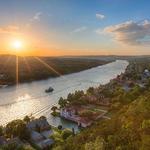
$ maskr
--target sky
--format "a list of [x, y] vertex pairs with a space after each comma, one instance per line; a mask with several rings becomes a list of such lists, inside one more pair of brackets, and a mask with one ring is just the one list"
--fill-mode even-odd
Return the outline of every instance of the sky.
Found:
[[[75, 55], [150, 55], [149, 45], [150, 47], [150, 1], [146, 0], [0, 0], [0, 54], [12, 54], [25, 55], [48, 56]], [[12, 44], [16, 40], [21, 41], [22, 45], [20, 51], [16, 51]]]

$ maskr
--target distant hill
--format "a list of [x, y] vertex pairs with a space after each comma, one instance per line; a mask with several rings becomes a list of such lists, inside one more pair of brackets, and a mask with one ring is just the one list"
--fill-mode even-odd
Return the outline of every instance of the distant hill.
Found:
[[[19, 57], [19, 61], [18, 59], [19, 65], [19, 82], [29, 82], [31, 81], [45, 79], [51, 77], [58, 77], [56, 76], [72, 73], [77, 72], [94, 67], [108, 63], [111, 60], [92, 59], [88, 57], [83, 59], [84, 58], [78, 57], [31, 57]], [[0, 55], [0, 84], [15, 84], [16, 80], [16, 57], [11, 55]]]

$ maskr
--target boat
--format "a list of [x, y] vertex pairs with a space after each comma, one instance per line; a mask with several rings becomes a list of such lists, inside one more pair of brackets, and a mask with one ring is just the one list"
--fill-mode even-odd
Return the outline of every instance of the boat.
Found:
[[50, 87], [44, 91], [47, 93], [50, 93], [54, 91], [55, 90], [51, 87]]

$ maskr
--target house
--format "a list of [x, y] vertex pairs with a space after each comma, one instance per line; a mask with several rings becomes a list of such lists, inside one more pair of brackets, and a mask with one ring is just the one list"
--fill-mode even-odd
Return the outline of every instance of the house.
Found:
[[30, 139], [32, 143], [33, 142], [36, 145], [42, 149], [43, 149], [50, 146], [54, 143], [53, 139], [50, 139], [50, 137], [53, 133], [53, 132], [50, 125], [49, 124], [46, 118], [45, 117], [41, 117], [38, 119], [33, 120], [27, 124], [27, 127], [31, 133]]
[[27, 128], [30, 130], [37, 130], [37, 126], [40, 130], [40, 131], [49, 130], [51, 127], [47, 121], [48, 120], [44, 117], [42, 118], [41, 118], [33, 120], [27, 124]]
[[74, 122], [78, 124], [79, 127], [81, 127], [85, 128], [91, 125], [94, 121], [95, 120], [96, 120], [102, 117], [107, 111], [103, 112], [102, 110], [96, 110], [94, 113], [93, 111], [91, 116], [86, 115], [88, 116], [82, 115], [83, 112], [91, 112], [91, 110], [93, 107], [93, 105], [88, 105], [86, 106], [74, 106], [66, 107], [61, 109], [60, 114], [61, 117]]
[[147, 69], [145, 69], [143, 73], [144, 76], [146, 77], [150, 77], [150, 71]]
[[41, 134], [35, 131], [32, 131], [31, 134], [31, 141], [35, 144], [42, 149], [43, 149], [52, 145], [54, 142], [52, 139], [46, 138]]
[[150, 71], [147, 69], [146, 68], [142, 74], [141, 73], [141, 78], [142, 82], [147, 82], [147, 80], [150, 76]]
[[30, 135], [32, 137], [30, 137], [32, 141], [37, 143], [43, 140], [44, 140], [43, 136], [39, 133], [35, 131], [32, 131]]
[[77, 123], [79, 127], [85, 127], [83, 128], [90, 126], [92, 123], [93, 122], [88, 119], [81, 117], [75, 113], [75, 110], [70, 108], [63, 108], [62, 110], [61, 108], [60, 115], [60, 116], [66, 119]]
[[41, 135], [45, 138], [49, 138], [53, 133], [53, 130], [47, 130], [42, 132], [41, 131]]
[[85, 128], [89, 126], [94, 122], [92, 121], [91, 121], [88, 119], [79, 117], [77, 120], [77, 123], [79, 127], [81, 127]]
[[77, 112], [77, 110], [71, 107], [65, 107], [67, 108], [62, 108], [60, 111], [60, 116], [65, 118], [68, 119], [69, 119], [73, 121], [75, 116]]
[[42, 140], [42, 141], [38, 143], [38, 146], [42, 149], [46, 148], [52, 145], [54, 142], [52, 139], [44, 139], [46, 140]]

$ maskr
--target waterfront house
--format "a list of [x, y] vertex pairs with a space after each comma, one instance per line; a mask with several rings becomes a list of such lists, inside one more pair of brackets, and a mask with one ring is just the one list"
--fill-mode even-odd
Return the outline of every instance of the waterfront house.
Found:
[[53, 132], [50, 125], [49, 124], [46, 118], [45, 117], [41, 117], [38, 119], [33, 120], [27, 124], [27, 128], [28, 128], [31, 134], [30, 140], [36, 145], [42, 149], [43, 149], [50, 146], [54, 143], [53, 139], [50, 139], [50, 137], [53, 133]]
[[[60, 111], [60, 115], [61, 117], [74, 122], [78, 124], [79, 127], [84, 127], [84, 128], [89, 126], [96, 120], [102, 117], [106, 114], [107, 111], [102, 110], [98, 109], [98, 108], [94, 110], [95, 106], [93, 105], [88, 105], [84, 106], [73, 106], [62, 108]], [[89, 117], [89, 113], [91, 114]], [[82, 115], [83, 114], [85, 115]]]
[[53, 134], [53, 130], [44, 130], [46, 131], [42, 131], [41, 134], [44, 138], [48, 138]]
[[44, 117], [42, 117], [38, 119], [35, 119], [31, 121], [27, 124], [27, 128], [30, 130], [37, 130], [38, 127], [40, 131], [49, 130], [51, 127], [47, 121], [48, 120]]
[[143, 73], [141, 75], [141, 80], [143, 84], [147, 84], [148, 82], [149, 77], [150, 79], [150, 71], [147, 69], [145, 69]]
[[43, 149], [52, 145], [54, 142], [52, 139], [48, 138], [46, 138], [41, 134], [35, 131], [32, 131], [31, 134], [31, 141], [36, 145], [42, 149]]
[[38, 143], [40, 141], [44, 140], [43, 136], [39, 133], [35, 131], [31, 131], [30, 137], [32, 141]]
[[44, 139], [46, 140], [42, 140], [42, 141], [38, 143], [38, 146], [42, 149], [44, 149], [51, 146], [54, 142], [52, 139]]
[[76, 111], [78, 110], [70, 109], [73, 107], [69, 108], [65, 108], [61, 109], [60, 114], [60, 116], [66, 119], [77, 123], [79, 127], [84, 127], [84, 128], [89, 126], [92, 124], [92, 120], [91, 122], [90, 120], [83, 117], [80, 117], [79, 114], [78, 116]]
[[76, 110], [72, 107], [68, 108], [70, 107], [65, 107], [67, 108], [62, 108], [60, 111], [60, 116], [64, 118], [69, 120], [74, 121], [76, 122], [76, 118], [77, 110]]
[[77, 119], [77, 123], [79, 127], [81, 127], [85, 128], [89, 126], [94, 122], [86, 118], [78, 117]]
[[146, 77], [150, 77], [150, 71], [147, 69], [145, 69], [143, 73], [144, 76]]

